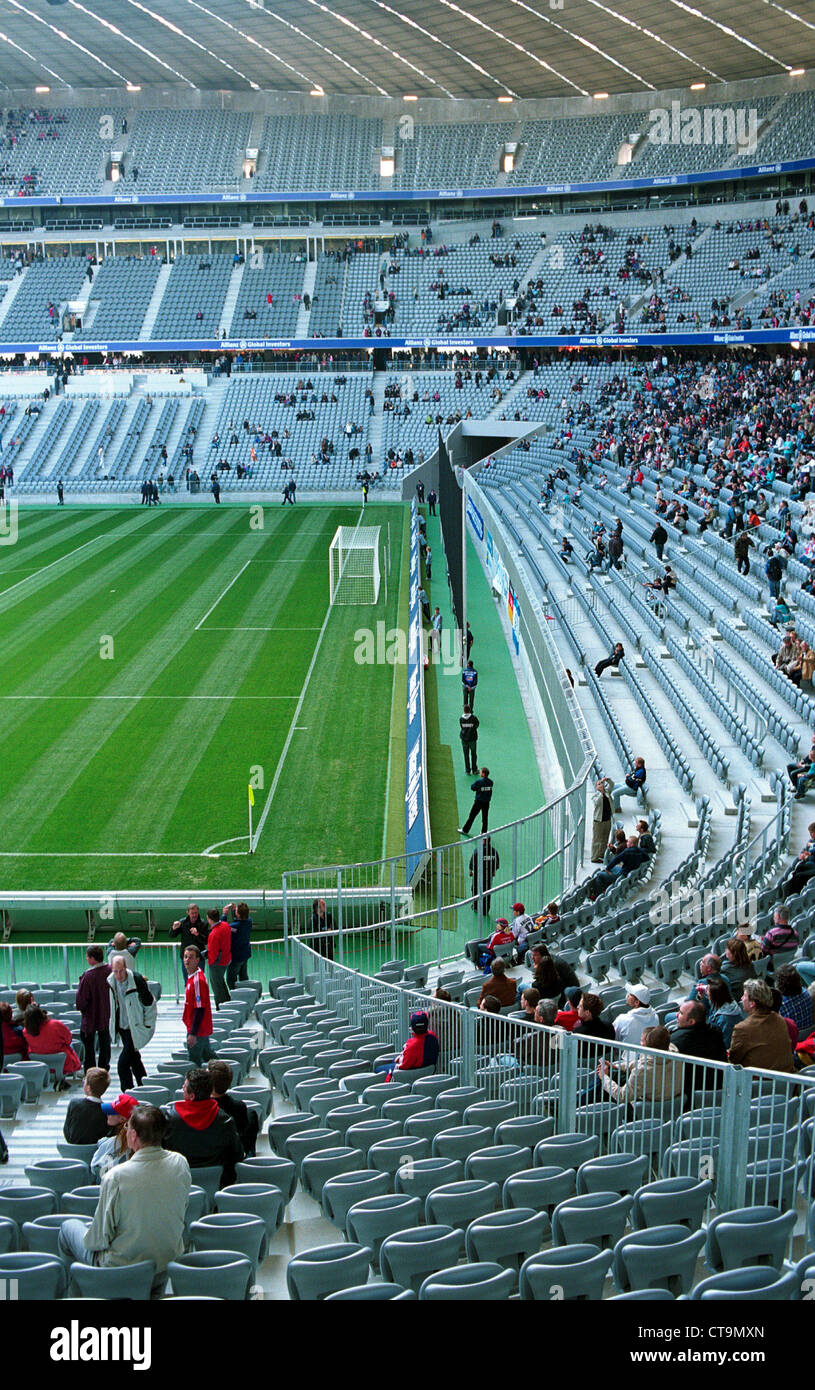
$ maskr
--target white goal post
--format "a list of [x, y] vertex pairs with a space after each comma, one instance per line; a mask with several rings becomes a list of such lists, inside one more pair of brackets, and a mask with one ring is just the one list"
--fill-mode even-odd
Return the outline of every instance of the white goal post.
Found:
[[379, 598], [381, 578], [380, 553], [380, 526], [339, 526], [333, 538], [329, 552], [330, 602], [339, 605], [375, 605]]

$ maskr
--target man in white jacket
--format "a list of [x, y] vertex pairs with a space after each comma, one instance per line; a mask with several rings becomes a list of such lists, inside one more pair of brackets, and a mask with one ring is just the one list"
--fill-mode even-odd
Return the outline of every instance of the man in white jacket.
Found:
[[126, 1092], [135, 1084], [141, 1085], [146, 1075], [146, 1070], [139, 1051], [150, 1041], [155, 1030], [157, 1017], [157, 1006], [144, 978], [128, 968], [122, 955], [117, 955], [112, 958], [108, 987], [111, 991], [111, 1014], [113, 1035], [121, 1040], [121, 1051], [118, 1061], [118, 1072], [122, 1091]]
[[626, 1002], [629, 1011], [620, 1015], [614, 1021], [614, 1032], [618, 1041], [640, 1044], [643, 1032], [647, 1028], [659, 1025], [659, 1017], [656, 1012], [650, 1005], [650, 992], [644, 984], [631, 984], [627, 987]]

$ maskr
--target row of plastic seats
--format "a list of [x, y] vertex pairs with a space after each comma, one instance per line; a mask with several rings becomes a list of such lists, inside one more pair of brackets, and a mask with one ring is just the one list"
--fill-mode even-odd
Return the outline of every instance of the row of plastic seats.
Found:
[[[677, 1222], [648, 1224], [621, 1235], [620, 1213], [603, 1227], [604, 1245], [579, 1239], [582, 1212], [587, 1227], [593, 1212], [615, 1205], [607, 1193], [591, 1194], [595, 1199], [581, 1207], [578, 1199], [562, 1201], [550, 1215], [527, 1207], [493, 1208], [494, 1193], [461, 1182], [427, 1195], [424, 1206], [425, 1225], [419, 1225], [423, 1206], [418, 1198], [399, 1194], [371, 1196], [349, 1210], [346, 1219], [347, 1243], [310, 1250], [290, 1261], [286, 1275], [292, 1299], [317, 1299], [347, 1291], [349, 1297], [379, 1299], [393, 1297], [396, 1290], [421, 1297], [506, 1297], [518, 1290], [522, 1299], [602, 1298], [608, 1273], [621, 1295], [661, 1290], [662, 1296], [704, 1297], [713, 1292], [727, 1296], [735, 1290], [771, 1289], [770, 1298], [803, 1298], [808, 1287], [804, 1281], [815, 1262], [813, 1253], [782, 1276], [785, 1254], [795, 1221], [795, 1212], [779, 1213], [772, 1209], [746, 1209], [718, 1214], [704, 1231]], [[704, 1246], [710, 1277], [694, 1285], [695, 1271]], [[385, 1284], [367, 1284], [369, 1267], [379, 1269]], [[547, 1251], [540, 1247], [549, 1234], [560, 1237]], [[463, 1253], [468, 1263], [455, 1265]], [[561, 1239], [578, 1232], [578, 1239]]]

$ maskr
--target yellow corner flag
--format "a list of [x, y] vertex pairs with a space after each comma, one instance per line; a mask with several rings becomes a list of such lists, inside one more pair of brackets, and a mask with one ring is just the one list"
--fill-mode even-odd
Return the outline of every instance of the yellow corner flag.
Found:
[[253, 789], [250, 783], [248, 789], [248, 794], [249, 806], [254, 807], [255, 802]]

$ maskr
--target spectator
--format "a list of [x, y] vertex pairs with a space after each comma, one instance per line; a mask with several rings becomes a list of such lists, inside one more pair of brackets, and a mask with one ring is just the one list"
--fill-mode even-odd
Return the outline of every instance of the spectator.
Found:
[[95, 944], [88, 947], [86, 953], [88, 968], [81, 977], [76, 995], [76, 1005], [81, 1015], [80, 1036], [84, 1046], [84, 1064], [87, 1069], [96, 1067], [96, 1043], [98, 1038], [99, 1067], [107, 1074], [111, 1058], [110, 1007], [111, 998], [107, 983], [111, 967], [105, 963], [101, 946]]
[[650, 1005], [650, 991], [644, 984], [635, 983], [626, 986], [627, 991], [626, 998], [627, 1012], [618, 1015], [613, 1024], [614, 1034], [617, 1041], [639, 1044], [646, 1028], [659, 1026], [659, 1017]]
[[604, 1091], [612, 1101], [625, 1103], [629, 1107], [637, 1103], [660, 1104], [669, 1103], [683, 1093], [683, 1068], [667, 1056], [670, 1046], [670, 1033], [662, 1025], [652, 1025], [642, 1031], [641, 1046], [652, 1050], [658, 1055], [637, 1054], [628, 1061], [625, 1078], [617, 1082], [611, 1077], [611, 1062], [605, 1058], [596, 1068]]
[[773, 997], [771, 988], [763, 979], [745, 981], [741, 1004], [746, 1019], [734, 1027], [729, 1052], [729, 1061], [748, 1067], [784, 1072], [794, 1072], [794, 1064], [791, 1037], [784, 1020], [773, 1009]]
[[209, 1071], [201, 1067], [193, 1067], [188, 1070], [183, 1087], [183, 1099], [164, 1109], [168, 1122], [164, 1143], [166, 1148], [183, 1154], [192, 1170], [208, 1167], [222, 1167], [221, 1187], [235, 1183], [235, 1164], [244, 1157], [244, 1151], [235, 1122], [219, 1105], [213, 1094], [213, 1079]]
[[755, 978], [755, 971], [745, 945], [736, 936], [726, 943], [725, 960], [721, 963], [720, 974], [729, 986], [733, 998], [739, 998], [744, 982], [748, 979]]
[[230, 920], [230, 927], [232, 939], [231, 948], [231, 961], [227, 970], [227, 985], [233, 990], [238, 982], [248, 980], [248, 962], [252, 955], [251, 944], [251, 934], [253, 925], [248, 906], [245, 902], [237, 903], [230, 903], [224, 913], [231, 909]]
[[580, 987], [569, 986], [565, 989], [563, 1006], [556, 1014], [554, 1024], [568, 1032], [572, 1032], [580, 1021], [578, 1010], [579, 1002], [582, 996], [582, 991]]
[[762, 955], [772, 957], [776, 954], [796, 950], [799, 944], [798, 931], [790, 925], [788, 910], [782, 904], [775, 907], [773, 917], [773, 924], [764, 935], [762, 939]]
[[72, 1044], [72, 1036], [68, 1026], [59, 1020], [50, 1018], [44, 1010], [33, 1003], [26, 1010], [24, 1029], [24, 1036], [28, 1046], [29, 1056], [34, 1061], [38, 1055], [51, 1055], [62, 1054], [64, 1058], [64, 1076], [57, 1082], [55, 1089], [68, 1089], [67, 1078], [80, 1071], [82, 1064]]
[[0, 1005], [0, 1021], [2, 1048], [0, 1048], [7, 1061], [14, 1057], [19, 1056], [20, 1060], [28, 1060], [28, 1046], [24, 1036], [22, 1026], [13, 1024], [13, 1015], [11, 1005], [3, 1001]]
[[213, 1098], [217, 1100], [220, 1109], [233, 1119], [246, 1156], [254, 1157], [260, 1125], [257, 1111], [250, 1110], [243, 1100], [231, 1094], [230, 1089], [233, 1083], [233, 1069], [227, 1061], [218, 1058], [209, 1060], [207, 1067], [213, 1083]]
[[722, 1036], [725, 1048], [729, 1048], [733, 1027], [745, 1017], [738, 1004], [734, 1002], [727, 984], [723, 979], [713, 979], [706, 986], [708, 1006], [707, 1021], [711, 1027], [718, 1029]]
[[207, 937], [207, 928], [202, 918], [197, 904], [193, 903], [189, 905], [186, 918], [174, 921], [170, 929], [170, 937], [180, 937], [180, 943], [182, 954], [182, 971], [186, 980], [183, 963], [183, 951], [190, 945], [195, 945], [203, 955], [205, 949]]
[[573, 969], [565, 960], [551, 956], [547, 948], [542, 942], [531, 949], [532, 979], [533, 986], [538, 989], [542, 1001], [552, 999], [559, 1006], [562, 1000], [564, 990], [571, 986], [579, 986], [579, 982]]
[[761, 941], [752, 934], [752, 929], [749, 923], [741, 923], [736, 930], [736, 937], [744, 946], [750, 960], [754, 961], [762, 955], [762, 948]]
[[515, 902], [513, 906], [513, 920], [509, 927], [514, 939], [517, 960], [523, 960], [527, 947], [527, 939], [530, 933], [535, 930], [535, 924], [531, 916], [527, 914], [523, 902]]
[[64, 1222], [60, 1230], [60, 1249], [68, 1258], [103, 1267], [117, 1267], [151, 1259], [157, 1267], [153, 1293], [161, 1292], [168, 1263], [182, 1252], [186, 1210], [191, 1184], [190, 1170], [186, 1160], [162, 1147], [166, 1129], [166, 1120], [161, 1111], [151, 1105], [136, 1106], [127, 1123], [126, 1135], [131, 1161], [109, 1171], [102, 1180], [99, 1202], [91, 1222], [77, 1218]]
[[598, 864], [603, 862], [604, 853], [610, 837], [612, 821], [612, 800], [613, 784], [610, 778], [602, 777], [596, 783], [593, 804], [591, 862]]
[[540, 996], [538, 991], [535, 987], [531, 986], [523, 990], [520, 997], [520, 1006], [528, 1020], [533, 1020], [536, 1007], [540, 1000]]
[[98, 1184], [109, 1169], [127, 1160], [129, 1156], [126, 1135], [126, 1123], [139, 1103], [135, 1097], [125, 1094], [119, 1094], [113, 1102], [102, 1102], [100, 1108], [106, 1123], [106, 1133], [98, 1141], [90, 1163], [91, 1178]]
[[25, 1014], [27, 1010], [35, 1001], [31, 992], [25, 989], [19, 989], [15, 995], [16, 1010], [12, 1017], [12, 1023], [14, 1027], [22, 1028], [25, 1021]]
[[118, 1062], [118, 1072], [122, 1090], [127, 1091], [134, 1083], [141, 1084], [147, 1074], [141, 1056], [141, 1050], [152, 1038], [157, 1023], [157, 1005], [144, 979], [139, 973], [128, 970], [122, 956], [113, 957], [111, 972], [107, 981], [111, 996], [112, 1033], [121, 1039], [121, 1050]]
[[611, 1040], [615, 1039], [615, 1030], [613, 1025], [602, 1020], [601, 1016], [604, 1006], [602, 998], [594, 993], [583, 992], [577, 1005], [578, 1021], [572, 1030], [574, 1035], [585, 1038], [595, 1038]]
[[122, 956], [128, 969], [135, 970], [135, 958], [142, 945], [141, 939], [137, 937], [130, 938], [123, 932], [117, 932], [107, 944], [107, 964], [111, 965], [113, 955], [118, 954]]
[[632, 771], [626, 775], [623, 783], [613, 786], [612, 795], [613, 810], [618, 814], [621, 810], [620, 799], [622, 795], [637, 797], [645, 795], [647, 774], [644, 757], [639, 756], [635, 758]]
[[625, 655], [622, 643], [617, 642], [614, 647], [610, 655], [606, 658], [598, 662], [595, 667], [595, 674], [599, 677], [606, 668], [611, 667], [618, 668]]
[[213, 1030], [212, 1016], [208, 985], [201, 964], [201, 954], [196, 946], [188, 946], [184, 952], [184, 962], [186, 974], [185, 1003], [182, 1018], [186, 1031], [186, 1042], [191, 1062], [198, 1067], [214, 1055], [210, 1041]]
[[[727, 1055], [722, 1032], [707, 1022], [705, 1006], [700, 1001], [683, 1000], [679, 1007], [675, 1027], [671, 1037], [671, 1049], [681, 1054], [707, 1061], [726, 1062]], [[718, 1088], [722, 1083], [722, 1073], [706, 1068], [686, 1066], [684, 1070], [684, 1089], [686, 1100], [691, 1105], [695, 1093], [702, 1090]]]
[[507, 967], [506, 962], [503, 958], [497, 958], [491, 962], [491, 973], [483, 983], [479, 1002], [488, 995], [492, 995], [497, 998], [501, 1007], [509, 1007], [515, 1003], [517, 991], [517, 982], [506, 974]]
[[707, 1014], [708, 1003], [707, 986], [714, 981], [724, 983], [732, 997], [728, 980], [723, 975], [721, 958], [713, 953], [706, 953], [699, 962], [697, 979], [691, 987], [686, 996], [686, 1000], [692, 1002], [701, 1002]]
[[557, 1006], [554, 999], [541, 999], [536, 1006], [534, 1017], [534, 1027], [521, 1028], [521, 1036], [515, 1046], [515, 1056], [520, 1068], [524, 1071], [540, 1072], [548, 1070], [557, 1063], [560, 1055], [556, 1040], [558, 1035], [543, 1030], [553, 1029]]
[[786, 964], [779, 967], [775, 977], [776, 986], [782, 997], [779, 1012], [782, 1018], [791, 1019], [798, 1028], [799, 1036], [805, 1038], [813, 1029], [813, 1003], [811, 995], [805, 987], [797, 970], [793, 964]]
[[207, 942], [207, 957], [210, 979], [212, 983], [212, 993], [217, 1011], [222, 1003], [228, 1002], [231, 997], [226, 982], [226, 970], [231, 960], [231, 928], [224, 914], [210, 908], [207, 912], [208, 931]]
[[86, 1071], [83, 1084], [83, 1096], [71, 1099], [65, 1117], [63, 1132], [66, 1142], [73, 1144], [88, 1144], [95, 1143], [105, 1135], [108, 1129], [107, 1118], [101, 1107], [102, 1098], [111, 1082], [108, 1070], [93, 1066]]
[[590, 881], [588, 892], [592, 901], [616, 881], [633, 872], [647, 862], [649, 855], [640, 847], [638, 836], [629, 836], [625, 843], [625, 847], [616, 853], [608, 860], [605, 869], [598, 871]]
[[411, 1013], [409, 1021], [411, 1033], [402, 1050], [395, 1060], [387, 1079], [391, 1080], [395, 1072], [413, 1070], [436, 1065], [440, 1050], [438, 1037], [430, 1028], [429, 1016], [422, 1010]]

